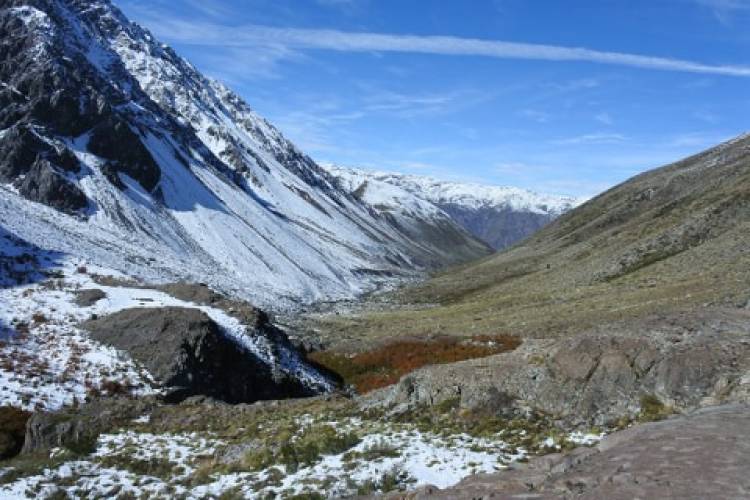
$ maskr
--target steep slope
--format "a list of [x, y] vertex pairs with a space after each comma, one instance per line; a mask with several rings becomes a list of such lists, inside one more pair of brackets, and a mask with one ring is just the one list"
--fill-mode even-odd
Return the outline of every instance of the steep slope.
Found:
[[518, 188], [443, 181], [429, 177], [386, 172], [375, 172], [332, 165], [323, 165], [330, 173], [352, 185], [366, 183], [383, 188], [387, 185], [395, 187], [439, 208], [464, 229], [497, 250], [506, 248], [529, 236], [557, 217], [581, 203], [582, 199], [570, 197], [541, 194]]
[[[0, 217], [4, 228], [30, 243], [151, 281], [183, 279], [204, 282], [264, 306], [282, 307], [294, 302], [353, 296], [395, 276], [408, 276], [458, 260], [451, 251], [456, 241], [414, 242], [412, 234], [357, 200], [228, 89], [207, 78], [140, 27], [130, 22], [109, 1], [14, 0], [3, 2], [0, 12]], [[462, 259], [485, 254], [484, 249], [469, 242]]]
[[443, 248], [443, 258], [446, 262], [458, 263], [489, 254], [493, 251], [487, 244], [477, 239], [436, 205], [397, 185], [382, 180], [363, 171], [338, 167], [330, 164], [323, 164], [322, 167], [335, 177], [337, 182], [357, 199], [388, 220], [411, 238], [415, 245], [424, 246], [427, 252], [430, 247]]
[[394, 335], [457, 334], [510, 333], [537, 337], [558, 337], [604, 323], [677, 310], [717, 306], [746, 307], [750, 299], [750, 253], [746, 252], [750, 241], [750, 136], [745, 135], [685, 160], [639, 175], [558, 218], [518, 247], [437, 276], [424, 284], [399, 291], [392, 299], [405, 303], [442, 305], [405, 311], [374, 313], [349, 319], [334, 318], [327, 327], [334, 340], [341, 330], [365, 338]]

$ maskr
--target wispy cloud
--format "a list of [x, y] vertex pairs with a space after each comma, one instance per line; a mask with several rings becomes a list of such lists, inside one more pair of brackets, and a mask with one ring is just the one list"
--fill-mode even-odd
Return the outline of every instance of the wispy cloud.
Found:
[[534, 121], [538, 123], [547, 123], [550, 118], [550, 114], [546, 112], [533, 109], [524, 109], [519, 112], [519, 115], [523, 117]]
[[233, 27], [208, 23], [161, 19], [152, 26], [159, 36], [187, 44], [216, 45], [227, 47], [257, 47], [266, 46], [351, 52], [401, 52], [446, 55], [480, 56], [504, 59], [518, 59], [572, 62], [586, 62], [642, 68], [646, 69], [750, 77], [750, 66], [730, 65], [719, 65], [671, 58], [616, 52], [609, 52], [579, 47], [571, 47], [444, 36], [421, 36], [311, 29], [281, 28], [256, 25]]
[[600, 123], [606, 125], [613, 125], [614, 121], [610, 114], [606, 112], [602, 112], [595, 115], [594, 119]]
[[724, 24], [728, 24], [731, 22], [733, 15], [741, 11], [750, 11], [750, 0], [693, 0], [699, 4], [710, 9], [718, 20]]
[[560, 145], [609, 144], [625, 142], [628, 138], [622, 134], [614, 133], [593, 133], [552, 141], [555, 144]]

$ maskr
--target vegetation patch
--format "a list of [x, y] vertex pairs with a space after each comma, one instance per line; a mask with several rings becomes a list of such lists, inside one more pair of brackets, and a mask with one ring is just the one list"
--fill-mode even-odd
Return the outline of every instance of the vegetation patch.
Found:
[[409, 340], [392, 342], [370, 351], [353, 354], [349, 354], [333, 351], [320, 351], [308, 355], [313, 361], [339, 374], [347, 384], [352, 385], [361, 394], [396, 383], [402, 376], [426, 365], [452, 363], [469, 359], [485, 357], [516, 349], [522, 343], [518, 337], [507, 335], [498, 336], [476, 336], [468, 338], [442, 337], [432, 340]]
[[641, 409], [637, 419], [640, 422], [648, 422], [662, 420], [675, 413], [674, 408], [668, 405], [665, 405], [657, 396], [650, 394], [644, 394], [640, 400], [640, 405]]
[[286, 432], [277, 436], [276, 447], [269, 443], [257, 449], [249, 451], [244, 457], [243, 464], [250, 470], [261, 470], [275, 464], [284, 464], [288, 471], [295, 471], [301, 467], [311, 465], [319, 461], [322, 455], [333, 455], [341, 453], [355, 446], [360, 442], [360, 438], [353, 432], [338, 433], [331, 425], [314, 425], [304, 429], [301, 434], [296, 435]]

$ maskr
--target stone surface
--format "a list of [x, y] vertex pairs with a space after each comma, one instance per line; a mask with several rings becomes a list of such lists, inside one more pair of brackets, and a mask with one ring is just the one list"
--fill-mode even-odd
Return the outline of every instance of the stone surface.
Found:
[[170, 400], [177, 401], [193, 395], [205, 395], [231, 403], [250, 402], [262, 399], [277, 399], [310, 395], [311, 391], [300, 382], [269, 365], [225, 335], [218, 326], [202, 311], [192, 308], [166, 307], [126, 309], [102, 318], [88, 321], [82, 326], [88, 330], [93, 338], [127, 352], [147, 369], [163, 386], [169, 389]]
[[55, 447], [83, 447], [90, 444], [100, 433], [110, 431], [145, 414], [158, 406], [155, 398], [107, 398], [94, 400], [78, 408], [68, 408], [55, 412], [41, 412], [33, 414], [27, 424], [22, 453], [27, 454], [40, 452], [49, 450]]
[[542, 411], [567, 426], [613, 424], [623, 417], [633, 418], [640, 413], [643, 396], [655, 396], [662, 404], [679, 409], [691, 409], [719, 403], [750, 401], [750, 315], [747, 310], [715, 309], [664, 316], [654, 316], [637, 321], [606, 325], [570, 338], [555, 340], [525, 339], [520, 349], [492, 357], [424, 368], [406, 376], [394, 387], [380, 391], [362, 400], [363, 406], [384, 405], [397, 409], [422, 404], [432, 405], [458, 396], [463, 407], [488, 409], [501, 413], [512, 411], [523, 413], [529, 408]]
[[750, 432], [750, 407], [743, 405], [728, 405], [702, 409], [690, 414], [659, 422], [639, 425], [606, 437], [597, 447], [578, 449], [566, 455], [557, 455], [533, 460], [525, 467], [490, 475], [481, 475], [468, 478], [452, 488], [442, 490], [432, 487], [425, 487], [408, 494], [394, 494], [387, 498], [434, 499], [612, 499], [707, 499], [711, 498], [742, 499], [750, 497], [750, 440], [746, 439]]
[[12, 407], [4, 406], [0, 408], [0, 460], [4, 460], [15, 456], [21, 451], [24, 441], [25, 429], [31, 413]]
[[83, 307], [89, 307], [93, 305], [100, 300], [106, 297], [106, 293], [99, 289], [84, 289], [76, 292], [76, 297], [75, 302], [78, 306]]

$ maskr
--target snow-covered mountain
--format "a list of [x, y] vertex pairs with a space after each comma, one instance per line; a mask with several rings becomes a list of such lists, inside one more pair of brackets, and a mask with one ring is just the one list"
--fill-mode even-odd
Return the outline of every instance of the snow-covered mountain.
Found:
[[396, 276], [412, 276], [428, 269], [486, 254], [488, 249], [448, 219], [440, 217], [434, 229], [428, 216], [420, 219], [417, 227], [370, 207], [340, 185], [227, 87], [206, 77], [144, 29], [131, 22], [107, 0], [7, 0], [0, 7], [0, 222], [5, 230], [34, 245], [149, 281], [185, 280], [208, 283], [218, 289], [265, 306], [279, 307], [286, 303], [350, 297]]
[[[505, 248], [525, 238], [558, 216], [582, 203], [583, 199], [565, 196], [542, 194], [520, 188], [445, 181], [430, 177], [389, 172], [381, 172], [324, 164], [323, 166], [346, 187], [372, 205], [387, 207], [391, 210], [400, 211], [399, 207], [417, 207], [422, 212], [439, 210], [472, 234], [497, 249]], [[413, 212], [416, 208], [409, 208], [406, 212]]]

